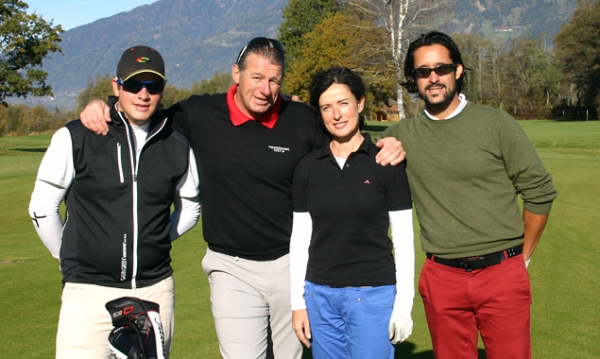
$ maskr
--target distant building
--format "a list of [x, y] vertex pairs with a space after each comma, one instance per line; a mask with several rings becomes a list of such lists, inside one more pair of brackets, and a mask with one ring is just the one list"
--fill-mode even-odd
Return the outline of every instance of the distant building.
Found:
[[398, 107], [396, 104], [392, 106], [384, 106], [386, 105], [380, 106], [378, 110], [370, 112], [369, 119], [372, 121], [398, 121], [400, 120], [398, 112]]

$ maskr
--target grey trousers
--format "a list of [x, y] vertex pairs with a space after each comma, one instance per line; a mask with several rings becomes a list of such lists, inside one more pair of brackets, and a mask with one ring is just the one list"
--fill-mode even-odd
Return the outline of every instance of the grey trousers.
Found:
[[290, 282], [289, 271], [289, 255], [270, 261], [251, 261], [218, 253], [208, 249], [202, 263], [203, 268], [208, 277], [210, 288], [210, 295], [213, 315], [221, 353], [224, 359], [300, 359], [302, 355], [302, 346], [292, 329], [291, 320]]

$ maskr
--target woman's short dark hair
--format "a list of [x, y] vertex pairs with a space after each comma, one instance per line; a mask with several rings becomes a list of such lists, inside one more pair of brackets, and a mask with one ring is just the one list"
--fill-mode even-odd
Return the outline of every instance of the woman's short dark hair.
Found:
[[404, 66], [404, 76], [406, 80], [401, 85], [410, 93], [416, 93], [418, 92], [413, 71], [414, 67], [414, 52], [419, 48], [424, 46], [441, 45], [449, 50], [451, 60], [456, 65], [461, 64], [463, 68], [462, 76], [457, 81], [457, 92], [460, 93], [463, 87], [466, 76], [466, 70], [468, 69], [464, 64], [458, 47], [451, 37], [444, 33], [437, 31], [432, 31], [425, 34], [423, 34], [409, 45], [406, 56]]
[[[310, 95], [310, 104], [319, 111], [319, 100], [321, 95], [333, 84], [342, 84], [347, 86], [358, 102], [365, 97], [366, 89], [363, 80], [357, 73], [346, 67], [332, 67], [328, 69], [318, 72], [313, 78], [309, 87]], [[362, 115], [360, 116], [359, 123], [359, 127], [362, 131], [365, 121]]]

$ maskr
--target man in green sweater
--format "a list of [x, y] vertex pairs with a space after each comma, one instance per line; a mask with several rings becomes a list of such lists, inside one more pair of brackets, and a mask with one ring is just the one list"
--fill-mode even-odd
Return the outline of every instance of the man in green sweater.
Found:
[[[482, 336], [488, 359], [531, 358], [530, 312], [531, 290], [526, 267], [544, 229], [556, 192], [552, 184], [552, 177], [544, 168], [530, 141], [516, 121], [505, 112], [468, 102], [461, 92], [466, 71], [458, 47], [448, 35], [433, 30], [410, 44], [405, 61], [405, 87], [411, 93], [418, 93], [425, 103], [425, 110], [414, 119], [401, 121], [384, 132], [383, 136], [393, 136], [401, 140], [407, 152], [407, 172], [421, 230], [422, 247], [428, 258], [423, 266], [419, 283], [419, 290], [423, 300], [436, 359], [477, 358], [478, 331]], [[518, 196], [523, 200], [523, 213], [519, 210]]]

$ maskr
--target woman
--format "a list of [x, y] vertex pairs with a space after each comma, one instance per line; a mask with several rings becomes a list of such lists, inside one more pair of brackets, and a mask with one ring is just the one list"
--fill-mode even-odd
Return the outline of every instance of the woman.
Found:
[[[360, 77], [348, 68], [331, 68], [316, 75], [311, 84], [311, 105], [320, 111], [322, 122], [331, 136], [328, 144], [304, 157], [296, 168], [293, 187], [294, 218], [290, 249], [290, 266], [292, 289], [293, 328], [304, 345], [311, 348], [314, 359], [333, 358], [394, 358], [394, 344], [406, 339], [412, 331], [411, 311], [414, 292], [414, 251], [411, 200], [404, 164], [392, 167], [377, 165], [374, 159], [377, 151], [369, 136], [360, 132], [363, 122], [360, 117], [365, 101], [365, 87]], [[388, 227], [391, 222], [393, 242], [388, 236]]]

